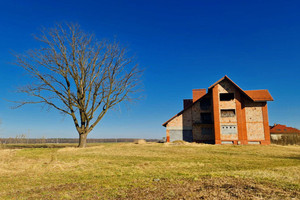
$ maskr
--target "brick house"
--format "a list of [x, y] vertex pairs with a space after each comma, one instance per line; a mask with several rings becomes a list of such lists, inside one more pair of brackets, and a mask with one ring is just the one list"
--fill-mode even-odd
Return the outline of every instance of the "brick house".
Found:
[[230, 79], [226, 75], [224, 77], [209, 87], [206, 93], [206, 89], [193, 89], [193, 99], [184, 99], [183, 101], [184, 109], [163, 124], [166, 128], [167, 143], [177, 140], [182, 140], [190, 142], [199, 142], [215, 144], [270, 144], [270, 132], [268, 120], [267, 101], [274, 101], [268, 90], [243, 90]]
[[284, 135], [300, 135], [300, 130], [298, 130], [297, 128], [289, 127], [285, 126], [287, 125], [275, 124], [272, 126], [270, 126], [270, 131], [271, 137], [273, 140], [277, 140], [282, 139], [280, 138]]

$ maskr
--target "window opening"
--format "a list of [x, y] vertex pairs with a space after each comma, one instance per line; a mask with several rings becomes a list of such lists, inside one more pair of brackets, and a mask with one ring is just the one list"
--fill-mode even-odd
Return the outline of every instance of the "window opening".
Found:
[[235, 115], [235, 109], [221, 109], [221, 117], [234, 117]]
[[220, 93], [220, 101], [229, 101], [234, 100], [234, 93]]

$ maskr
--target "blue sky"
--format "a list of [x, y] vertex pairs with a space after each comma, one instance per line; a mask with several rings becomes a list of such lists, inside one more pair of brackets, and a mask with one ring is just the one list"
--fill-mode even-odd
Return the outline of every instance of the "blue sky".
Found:
[[243, 89], [268, 89], [275, 101], [268, 104], [270, 124], [280, 123], [295, 127], [300, 129], [300, 1], [157, 1], [153, 0], [149, 1], [88, 1], [66, 1], [12, 1], [0, 2], [0, 82], [1, 86], [0, 117], [2, 123], [0, 127], [0, 137], [14, 137], [20, 134], [26, 134], [30, 137], [77, 137], [76, 131], [68, 116], [63, 116], [54, 110], [49, 111], [35, 105], [30, 105], [14, 110], [9, 108], [14, 105], [3, 99], [16, 100], [21, 97], [15, 93], [16, 88], [28, 82], [28, 78], [23, 76], [25, 72], [12, 64], [14, 60], [11, 51], [22, 53], [29, 49], [40, 47], [31, 34], [38, 34], [41, 27], [52, 27], [55, 23], [68, 22], [78, 22], [85, 31], [95, 33], [98, 39], [106, 38], [111, 39], [115, 37], [133, 53], [141, 67], [145, 69], [143, 80], [144, 86], [144, 99], [128, 106], [121, 105], [121, 109], [109, 112], [96, 128], [89, 134], [89, 138], [113, 138], [117, 137], [152, 138], [161, 138], [165, 136], [165, 128], [160, 125], [182, 109], [182, 99], [192, 97], [192, 89], [208, 87], [226, 74]]

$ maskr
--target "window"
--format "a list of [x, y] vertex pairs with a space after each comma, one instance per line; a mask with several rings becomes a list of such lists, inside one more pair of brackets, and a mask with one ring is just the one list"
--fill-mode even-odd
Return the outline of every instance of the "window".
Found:
[[201, 113], [200, 116], [201, 114], [201, 119], [202, 123], [207, 124], [211, 124], [212, 122], [212, 118], [211, 113]]
[[213, 129], [209, 127], [205, 127], [201, 128], [201, 134], [205, 135], [209, 135], [213, 134]]
[[221, 128], [221, 134], [237, 134], [237, 126], [235, 125], [222, 125]]
[[200, 100], [200, 106], [201, 110], [209, 110], [211, 106], [211, 99], [209, 98], [204, 98]]
[[248, 141], [248, 144], [260, 144], [260, 141]]
[[221, 144], [234, 144], [233, 141], [221, 141]]
[[235, 109], [221, 109], [221, 117], [234, 117], [235, 115]]
[[220, 93], [220, 101], [229, 101], [234, 100], [234, 93]]

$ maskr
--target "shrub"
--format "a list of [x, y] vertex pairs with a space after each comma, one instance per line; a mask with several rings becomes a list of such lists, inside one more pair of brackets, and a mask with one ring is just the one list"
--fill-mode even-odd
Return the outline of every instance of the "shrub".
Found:
[[271, 138], [271, 143], [281, 145], [300, 145], [300, 134], [285, 134], [280, 137], [282, 138], [276, 139], [277, 140]]

